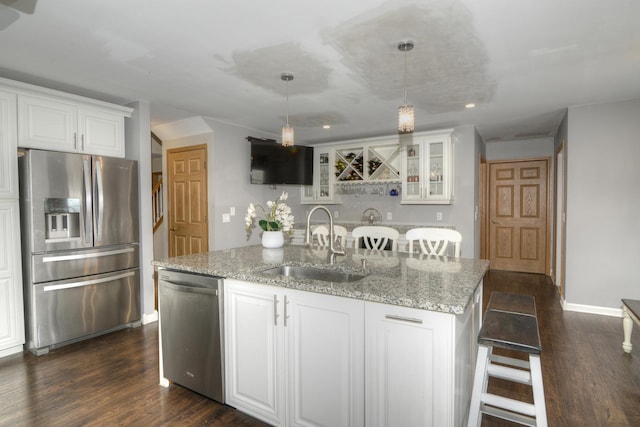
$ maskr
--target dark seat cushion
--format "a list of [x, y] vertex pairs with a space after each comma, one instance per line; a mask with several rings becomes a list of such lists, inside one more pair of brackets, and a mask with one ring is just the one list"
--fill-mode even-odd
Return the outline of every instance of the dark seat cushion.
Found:
[[525, 295], [493, 291], [491, 294], [487, 308], [490, 309], [511, 312], [531, 315], [536, 316], [535, 296]]
[[492, 346], [534, 354], [541, 354], [541, 347], [537, 319], [535, 316], [489, 309], [485, 313], [483, 324], [478, 336], [478, 344]]

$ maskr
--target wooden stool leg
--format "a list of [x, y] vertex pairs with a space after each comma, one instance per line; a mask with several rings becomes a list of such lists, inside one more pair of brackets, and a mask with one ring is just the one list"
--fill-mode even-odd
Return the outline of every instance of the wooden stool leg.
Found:
[[481, 398], [483, 393], [487, 390], [488, 376], [488, 372], [487, 370], [490, 357], [489, 347], [483, 345], [479, 345], [478, 349], [471, 400], [467, 427], [480, 427], [482, 418], [481, 407]]
[[547, 420], [545, 399], [542, 378], [542, 373], [540, 360], [540, 356], [536, 355], [530, 355], [529, 359], [530, 365], [530, 371], [533, 394], [535, 410], [536, 426], [539, 427], [547, 427]]
[[623, 326], [624, 336], [623, 349], [625, 353], [630, 353], [632, 349], [632, 345], [631, 340], [630, 342], [633, 326], [633, 321], [629, 315], [627, 307], [623, 304]]

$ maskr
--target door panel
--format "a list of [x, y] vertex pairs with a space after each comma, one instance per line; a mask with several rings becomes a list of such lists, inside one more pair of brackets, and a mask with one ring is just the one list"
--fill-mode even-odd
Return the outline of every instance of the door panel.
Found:
[[206, 165], [207, 151], [205, 145], [191, 146], [167, 151], [169, 212], [169, 256], [178, 256], [208, 251], [207, 192], [207, 174]]
[[489, 253], [492, 269], [518, 271], [545, 274], [547, 269], [547, 191], [548, 185], [547, 178], [548, 160], [534, 160], [530, 161], [491, 163], [489, 170]]
[[[28, 235], [30, 240], [24, 242], [30, 252], [39, 253], [51, 251], [85, 248], [93, 246], [93, 214], [91, 186], [91, 157], [73, 153], [66, 153], [36, 150], [29, 150], [19, 159], [21, 186], [21, 214], [23, 223], [30, 228]], [[69, 214], [69, 234], [65, 236], [50, 235], [48, 230], [51, 228], [49, 215], [62, 213]]]

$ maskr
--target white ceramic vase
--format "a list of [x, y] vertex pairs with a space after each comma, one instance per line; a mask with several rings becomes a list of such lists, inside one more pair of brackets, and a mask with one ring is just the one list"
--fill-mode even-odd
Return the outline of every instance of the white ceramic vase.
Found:
[[284, 244], [284, 236], [282, 231], [264, 231], [262, 235], [262, 246], [265, 248], [281, 248]]

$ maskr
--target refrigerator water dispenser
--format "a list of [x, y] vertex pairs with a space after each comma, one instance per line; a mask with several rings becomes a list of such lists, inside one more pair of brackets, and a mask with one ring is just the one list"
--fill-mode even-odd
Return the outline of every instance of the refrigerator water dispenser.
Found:
[[46, 198], [44, 207], [46, 230], [45, 236], [46, 240], [63, 240], [76, 239], [80, 238], [80, 200], [69, 198]]

